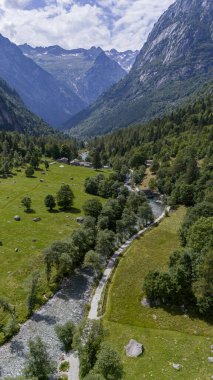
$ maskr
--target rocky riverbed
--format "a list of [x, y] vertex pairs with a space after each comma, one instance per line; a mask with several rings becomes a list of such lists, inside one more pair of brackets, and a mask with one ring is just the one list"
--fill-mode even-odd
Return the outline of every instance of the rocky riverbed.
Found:
[[44, 340], [48, 347], [48, 350], [51, 356], [55, 360], [59, 360], [63, 352], [63, 349], [55, 333], [54, 326], [58, 323], [63, 324], [70, 320], [77, 324], [84, 317], [85, 306], [90, 300], [92, 289], [92, 278], [87, 272], [78, 272], [69, 279], [65, 280], [59, 292], [51, 299], [22, 326], [19, 332], [11, 341], [0, 348], [0, 378], [3, 379], [7, 376], [16, 376], [21, 374], [24, 366], [26, 352], [29, 339], [39, 336]]

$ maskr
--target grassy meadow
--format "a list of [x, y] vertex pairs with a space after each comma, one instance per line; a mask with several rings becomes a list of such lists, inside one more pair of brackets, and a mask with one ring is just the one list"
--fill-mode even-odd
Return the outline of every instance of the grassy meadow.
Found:
[[[78, 167], [74, 167], [66, 165], [62, 168], [59, 163], [50, 166], [45, 175], [40, 171], [36, 171], [33, 178], [26, 178], [24, 171], [20, 172], [15, 172], [13, 177], [6, 179], [0, 179], [0, 239], [3, 243], [0, 247], [0, 296], [8, 299], [12, 305], [16, 307], [18, 314], [18, 318], [21, 323], [26, 317], [26, 302], [28, 291], [28, 285], [32, 271], [39, 270], [42, 275], [40, 297], [44, 303], [44, 294], [49, 295], [54, 288], [54, 283], [51, 288], [47, 286], [45, 275], [45, 270], [41, 255], [42, 250], [50, 245], [53, 241], [62, 239], [68, 237], [74, 229], [78, 228], [77, 217], [82, 214], [82, 206], [87, 199], [93, 197], [84, 192], [84, 180], [89, 176], [97, 175], [96, 171], [92, 169]], [[73, 208], [68, 212], [58, 212], [57, 207], [55, 212], [48, 212], [44, 204], [44, 199], [47, 194], [51, 194], [55, 195], [63, 183], [69, 184], [73, 191], [75, 196]], [[29, 196], [32, 200], [32, 205], [33, 213], [26, 213], [21, 203], [21, 199], [25, 196]], [[14, 219], [14, 215], [20, 215], [21, 221], [17, 223]], [[0, 313], [0, 326], [4, 321], [5, 315]], [[36, 217], [40, 217], [42, 221], [36, 222], [32, 221]], [[14, 252], [17, 247], [19, 252]]]
[[[169, 254], [179, 248], [178, 232], [186, 210], [182, 207], [164, 220], [161, 224], [138, 239], [127, 249], [120, 261], [109, 286], [104, 318], [104, 325], [108, 332], [106, 339], [117, 349], [123, 360], [125, 372], [125, 380], [138, 380], [142, 379], [169, 380], [177, 379], [198, 380], [205, 380], [210, 378], [213, 373], [213, 366], [208, 362], [208, 358], [211, 354], [210, 347], [213, 343], [213, 328], [211, 324], [198, 318], [190, 313], [186, 314], [179, 309], [147, 308], [140, 303], [144, 297], [143, 290], [143, 279], [150, 270], [166, 270]], [[136, 359], [126, 357], [124, 347], [132, 338], [142, 343], [145, 349], [144, 354]], [[171, 363], [178, 363], [183, 366], [180, 371], [174, 370]]]

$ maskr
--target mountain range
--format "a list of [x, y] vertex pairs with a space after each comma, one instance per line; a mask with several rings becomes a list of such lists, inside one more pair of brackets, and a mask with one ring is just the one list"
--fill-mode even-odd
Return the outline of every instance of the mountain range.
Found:
[[208, 92], [213, 79], [213, 0], [177, 0], [160, 18], [154, 27], [128, 75], [102, 95], [95, 103], [75, 116], [64, 126], [71, 130], [71, 134], [83, 137], [90, 137], [107, 133], [113, 130], [139, 123], [171, 111], [173, 107], [197, 95]]
[[71, 116], [85, 107], [85, 103], [73, 92], [67, 86], [63, 86], [51, 75], [40, 67], [32, 60], [28, 58], [22, 53], [21, 49], [0, 34], [0, 77], [6, 81], [10, 86], [16, 90], [25, 104], [30, 110], [50, 124], [54, 126], [57, 126], [64, 122]]
[[34, 48], [26, 44], [19, 46], [25, 56], [33, 60], [38, 65], [50, 74], [63, 86], [67, 86], [87, 105], [88, 105], [95, 101], [100, 95], [125, 76], [132, 66], [139, 51], [131, 51], [119, 52], [114, 49], [105, 52], [99, 47], [92, 47], [89, 49], [81, 49], [65, 50], [59, 46], [39, 47]]

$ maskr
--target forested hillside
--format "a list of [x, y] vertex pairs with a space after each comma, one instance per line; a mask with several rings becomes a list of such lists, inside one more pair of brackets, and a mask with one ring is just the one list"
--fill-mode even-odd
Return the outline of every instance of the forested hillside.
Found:
[[52, 128], [49, 127], [48, 124], [32, 113], [27, 109], [19, 96], [16, 91], [12, 89], [8, 86], [6, 82], [0, 79], [0, 131], [16, 131], [30, 135], [35, 135], [52, 134], [53, 132]]
[[151, 165], [150, 170], [153, 176], [149, 183], [150, 190], [158, 190], [165, 197], [164, 201], [174, 208], [182, 204], [188, 207], [188, 211], [180, 232], [181, 250], [171, 253], [167, 272], [152, 271], [147, 276], [144, 283], [144, 289], [149, 300], [155, 305], [159, 302], [164, 305], [183, 305], [198, 312], [203, 315], [211, 314], [213, 310], [212, 294], [213, 288], [213, 273], [212, 269], [213, 257], [213, 243], [212, 239], [213, 229], [213, 133], [213, 96], [210, 95], [204, 99], [200, 99], [192, 105], [177, 110], [170, 115], [141, 126], [126, 129], [105, 137], [94, 140], [91, 147], [100, 152], [101, 159], [106, 162], [110, 161], [114, 169], [124, 171], [126, 167], [131, 168], [133, 183], [140, 183], [144, 177], [147, 160]]

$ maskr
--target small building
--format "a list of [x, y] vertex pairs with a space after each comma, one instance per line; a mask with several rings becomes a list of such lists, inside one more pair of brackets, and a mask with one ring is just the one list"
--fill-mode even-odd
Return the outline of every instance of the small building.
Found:
[[154, 160], [146, 160], [146, 166], [149, 167], [152, 165], [153, 161]]
[[67, 164], [69, 164], [69, 162], [68, 158], [64, 157], [57, 159], [57, 162]]
[[92, 167], [92, 164], [89, 162], [84, 161], [80, 161], [76, 159], [75, 159], [71, 161], [70, 164], [70, 165], [74, 166], [78, 166], [90, 168]]

